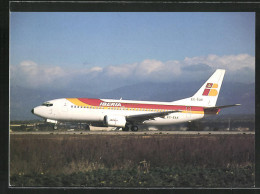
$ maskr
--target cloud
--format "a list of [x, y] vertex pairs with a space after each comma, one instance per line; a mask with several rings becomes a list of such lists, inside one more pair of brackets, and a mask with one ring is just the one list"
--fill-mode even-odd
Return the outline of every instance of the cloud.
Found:
[[177, 61], [169, 61], [164, 63], [164, 62], [158, 60], [150, 59], [146, 59], [146, 60], [139, 62], [131, 64], [126, 64], [115, 66], [111, 66], [105, 67], [102, 75], [105, 77], [112, 79], [115, 77], [129, 80], [129, 79], [142, 81], [140, 80], [156, 80], [165, 81], [169, 80], [172, 76], [181, 74], [180, 73], [180, 66], [181, 64]]
[[222, 56], [212, 55], [197, 57], [190, 58], [186, 57], [183, 62], [183, 66], [188, 65], [205, 64], [215, 69], [220, 68], [227, 69], [225, 70], [231, 71], [235, 71], [243, 68], [246, 67], [250, 68], [254, 70], [255, 68], [255, 57], [253, 57], [247, 54], [240, 54], [238, 55], [234, 55]]
[[183, 66], [181, 69], [184, 71], [192, 72], [197, 71], [207, 71], [212, 69], [211, 67], [205, 64], [194, 64], [196, 65], [191, 65]]
[[37, 87], [44, 86], [49, 84], [53, 84], [56, 81], [63, 77], [67, 74], [62, 68], [57, 66], [51, 67], [40, 66], [36, 63], [32, 61], [23, 61], [17, 66], [11, 66], [10, 70], [11, 76], [11, 81], [14, 81], [14, 83], [31, 87]]
[[138, 68], [138, 73], [141, 73], [143, 75], [149, 75], [153, 73], [155, 73], [164, 69], [165, 68], [165, 64], [163, 62], [156, 60], [151, 60], [147, 59], [143, 61], [144, 62], [139, 63]]
[[[181, 61], [174, 60], [170, 61], [163, 62], [158, 60], [151, 59], [147, 59], [143, 61], [132, 64], [126, 64], [115, 66], [109, 66], [104, 69], [102, 76], [110, 79], [114, 79], [114, 77], [120, 78], [122, 82], [122, 79], [129, 79], [141, 81], [173, 81], [185, 77], [187, 81], [197, 76], [203, 75], [208, 73], [212, 73], [214, 70], [219, 68], [228, 70], [226, 71], [234, 74], [238, 71], [243, 71], [244, 68], [248, 68], [254, 71], [255, 69], [255, 58], [247, 54], [241, 54], [237, 55], [221, 56], [213, 55], [203, 56], [188, 58], [188, 57]], [[193, 73], [196, 72], [196, 74]]]
[[16, 84], [28, 87], [68, 87], [89, 88], [89, 87], [102, 89], [102, 87], [108, 89], [114, 87], [114, 88], [129, 84], [147, 81], [159, 82], [180, 81], [192, 81], [200, 79], [206, 79], [215, 69], [219, 68], [226, 69], [229, 76], [228, 81], [237, 81], [238, 75], [243, 78], [240, 82], [254, 82], [255, 61], [255, 57], [245, 54], [240, 54], [238, 55], [234, 55], [220, 56], [214, 55], [191, 57], [192, 58], [186, 57], [183, 61], [172, 60], [164, 62], [159, 60], [151, 59], [146, 59], [142, 61], [131, 64], [111, 65], [104, 67], [94, 66], [96, 67], [72, 68], [65, 68], [58, 66], [50, 66], [40, 65], [32, 61], [23, 61], [17, 66], [10, 65], [11, 80], [11, 84]]
[[137, 65], [137, 63], [133, 63], [135, 64], [127, 64], [116, 66], [111, 66], [113, 65], [104, 68], [104, 75], [111, 77], [116, 76], [121, 78], [124, 77], [124, 78], [128, 77], [132, 75]]

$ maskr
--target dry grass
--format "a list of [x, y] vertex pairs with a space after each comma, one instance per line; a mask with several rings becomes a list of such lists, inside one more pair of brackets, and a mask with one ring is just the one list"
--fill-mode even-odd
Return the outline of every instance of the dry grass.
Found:
[[10, 148], [10, 177], [18, 175], [22, 176], [31, 174], [40, 175], [48, 175], [57, 176], [61, 174], [70, 175], [74, 173], [84, 173], [102, 170], [118, 171], [133, 170], [137, 172], [149, 173], [155, 169], [185, 168], [214, 169], [227, 169], [242, 168], [250, 166], [254, 167], [254, 135], [155, 135], [146, 136], [134, 135], [121, 135], [117, 136], [107, 135], [55, 135], [11, 135]]

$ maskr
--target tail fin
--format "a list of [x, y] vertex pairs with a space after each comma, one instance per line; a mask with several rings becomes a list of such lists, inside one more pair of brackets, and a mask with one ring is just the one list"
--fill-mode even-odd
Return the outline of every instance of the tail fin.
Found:
[[191, 98], [194, 99], [201, 99], [200, 104], [202, 106], [208, 107], [212, 107], [216, 105], [217, 100], [220, 90], [224, 76], [225, 72], [225, 70], [221, 69], [217, 69], [214, 73], [203, 85]]
[[185, 104], [189, 106], [197, 106], [210, 107], [214, 107], [216, 104], [217, 100], [220, 90], [222, 83], [224, 77], [225, 71], [224, 69], [217, 69], [212, 75], [202, 86], [192, 97], [183, 99], [184, 100], [179, 100], [172, 103], [177, 104]]

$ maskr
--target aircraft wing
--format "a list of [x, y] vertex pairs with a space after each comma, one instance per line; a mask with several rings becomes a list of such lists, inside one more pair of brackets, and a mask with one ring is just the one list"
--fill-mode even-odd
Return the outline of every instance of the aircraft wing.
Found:
[[126, 116], [126, 120], [129, 122], [133, 122], [138, 123], [136, 122], [140, 123], [146, 120], [152, 120], [157, 117], [163, 117], [171, 113], [181, 112], [181, 110], [177, 110], [173, 111], [159, 112], [145, 114], [133, 115]]

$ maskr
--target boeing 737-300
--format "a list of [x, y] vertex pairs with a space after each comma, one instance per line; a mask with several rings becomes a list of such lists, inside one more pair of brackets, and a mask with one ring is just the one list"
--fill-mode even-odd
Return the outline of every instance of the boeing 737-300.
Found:
[[78, 98], [64, 98], [52, 100], [43, 103], [43, 104], [32, 109], [32, 113], [40, 117], [44, 118], [47, 122], [54, 123], [54, 128], [57, 128], [57, 124], [60, 122], [83, 122], [93, 126], [117, 127], [127, 131], [130, 129], [133, 131], [137, 131], [139, 125], [155, 126], [162, 125], [171, 125], [177, 123], [188, 122], [202, 118], [208, 115], [214, 115], [219, 113], [220, 109], [240, 105], [239, 104], [220, 106], [216, 106], [216, 104], [225, 72], [223, 69], [217, 69], [213, 74], [192, 97], [187, 98], [171, 102], [143, 101], [104, 99]]

